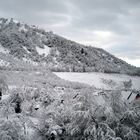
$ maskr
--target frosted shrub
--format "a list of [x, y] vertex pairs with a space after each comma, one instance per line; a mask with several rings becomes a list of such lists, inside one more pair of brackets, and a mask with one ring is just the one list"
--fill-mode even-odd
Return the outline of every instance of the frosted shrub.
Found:
[[1, 140], [25, 140], [24, 136], [23, 135], [22, 128], [22, 124], [18, 121], [20, 120], [17, 119], [13, 120], [9, 121], [11, 120], [0, 120], [0, 136]]

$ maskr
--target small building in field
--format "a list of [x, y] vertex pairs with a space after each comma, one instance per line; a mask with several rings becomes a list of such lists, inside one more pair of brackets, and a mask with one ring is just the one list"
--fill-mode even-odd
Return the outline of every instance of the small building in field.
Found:
[[135, 100], [140, 100], [140, 94], [137, 94], [135, 98]]
[[127, 100], [132, 101], [140, 100], [140, 91], [131, 91], [128, 95]]

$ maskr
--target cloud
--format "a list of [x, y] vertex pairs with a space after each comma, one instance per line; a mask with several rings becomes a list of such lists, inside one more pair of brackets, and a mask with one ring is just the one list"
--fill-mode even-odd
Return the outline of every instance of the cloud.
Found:
[[140, 62], [139, 64], [140, 60], [140, 59], [131, 59], [123, 57], [121, 58], [120, 56], [121, 59], [127, 62], [132, 65], [139, 67], [140, 67]]
[[112, 53], [117, 55], [119, 57], [124, 57], [132, 60], [136, 59], [140, 59], [140, 46], [139, 46], [140, 44], [138, 44], [134, 42], [131, 40], [127, 42], [128, 41], [125, 41], [119, 42], [115, 44], [110, 45], [112, 46], [106, 49], [108, 50], [108, 51]]
[[30, 24], [38, 25], [38, 26], [47, 30], [51, 30], [58, 34], [59, 34], [72, 40], [79, 41], [77, 42], [100, 47], [108, 50], [110, 52], [119, 57], [124, 57], [124, 56], [130, 60], [139, 59], [140, 57], [140, 43], [139, 39], [140, 33], [140, 0], [106, 0], [108, 1], [102, 0], [0, 0], [0, 16], [7, 18], [15, 18], [20, 21]]

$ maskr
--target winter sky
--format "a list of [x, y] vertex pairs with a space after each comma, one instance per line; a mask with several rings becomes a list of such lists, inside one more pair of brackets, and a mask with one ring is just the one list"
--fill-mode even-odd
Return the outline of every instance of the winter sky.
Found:
[[100, 47], [110, 52], [116, 56], [125, 60], [129, 63], [136, 66], [140, 66], [140, 0], [0, 0], [0, 17], [10, 18], [14, 18], [18, 20], [32, 25], [36, 25], [47, 30], [52, 30], [53, 32], [63, 36], [67, 38], [84, 44], [93, 46]]

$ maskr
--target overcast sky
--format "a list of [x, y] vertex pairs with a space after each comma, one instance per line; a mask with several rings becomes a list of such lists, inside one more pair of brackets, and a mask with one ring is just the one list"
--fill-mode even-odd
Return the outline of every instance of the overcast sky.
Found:
[[110, 52], [116, 56], [136, 66], [140, 66], [140, 0], [0, 0], [0, 17], [10, 18], [14, 18], [20, 21], [40, 27], [50, 31], [50, 30], [69, 39], [76, 41], [83, 44], [90, 45], [102, 48]]

